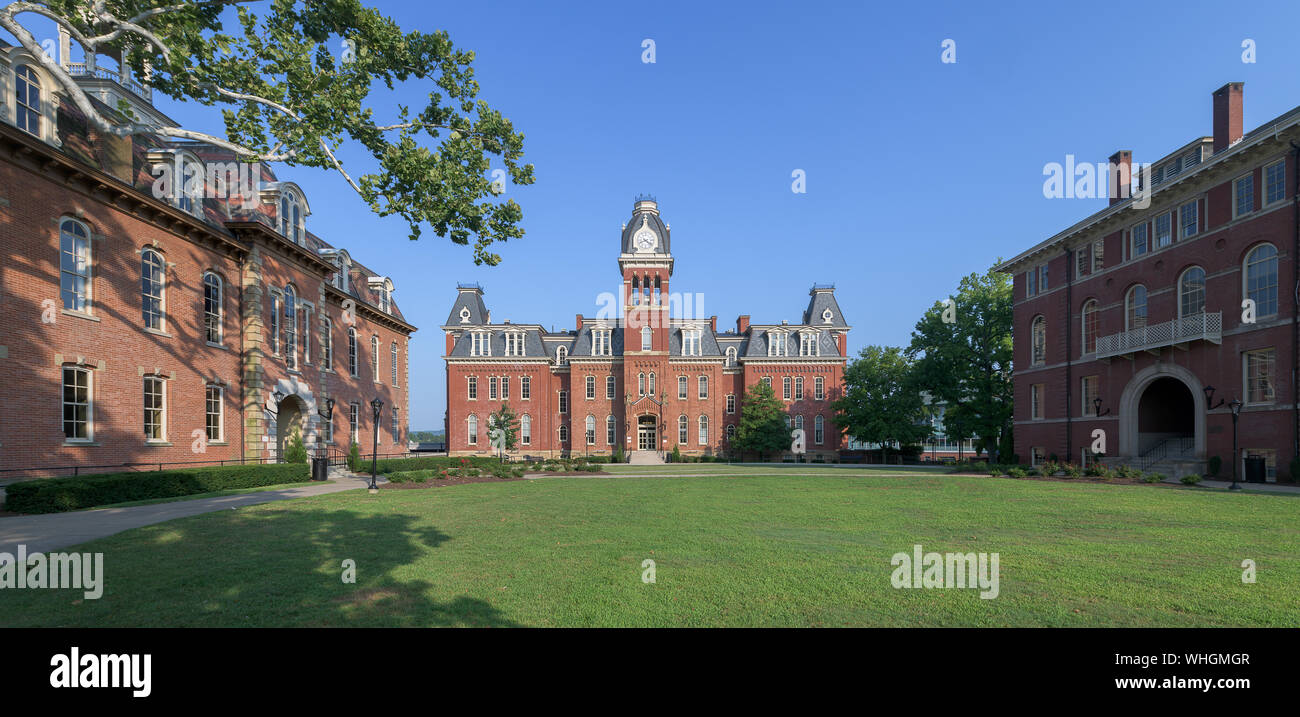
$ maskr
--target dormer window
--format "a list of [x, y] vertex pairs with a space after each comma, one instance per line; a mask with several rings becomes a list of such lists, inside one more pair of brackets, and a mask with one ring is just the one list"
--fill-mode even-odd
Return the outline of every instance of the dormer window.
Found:
[[737, 350], [734, 346], [726, 349], [726, 367], [732, 367], [736, 366], [737, 360]]
[[524, 356], [524, 334], [515, 332], [505, 333], [505, 356]]
[[800, 342], [799, 355], [807, 357], [819, 355], [819, 348], [816, 334], [808, 332], [804, 332], [799, 334]]
[[785, 334], [781, 332], [768, 331], [767, 333], [768, 339], [768, 357], [780, 357], [788, 355]]
[[475, 332], [471, 334], [471, 356], [491, 356], [491, 334], [486, 332]]
[[556, 348], [556, 364], [562, 366], [567, 365], [568, 350], [567, 347], [561, 346]]
[[15, 71], [15, 123], [21, 129], [37, 137], [41, 137], [41, 117], [42, 113], [41, 94], [41, 82], [36, 72], [26, 65], [19, 65]]
[[696, 356], [700, 355], [701, 330], [696, 329], [683, 330], [682, 335], [682, 355], [692, 356]]
[[611, 330], [605, 329], [592, 330], [592, 342], [593, 340], [592, 354], [596, 356], [607, 356], [611, 354]]
[[[305, 219], [312, 213], [301, 190], [292, 182], [278, 182], [265, 185], [262, 191], [263, 201], [270, 203], [276, 215], [278, 232], [288, 240], [299, 246], [306, 246], [306, 236]], [[342, 290], [347, 291], [345, 281]]]
[[471, 321], [471, 314], [468, 307], [462, 307], [459, 313], [460, 323], [465, 324], [469, 324]]

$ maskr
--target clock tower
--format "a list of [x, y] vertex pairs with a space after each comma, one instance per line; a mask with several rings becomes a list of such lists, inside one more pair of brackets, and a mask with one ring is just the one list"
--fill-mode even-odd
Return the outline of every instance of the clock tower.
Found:
[[632, 450], [667, 450], [665, 406], [669, 390], [670, 319], [669, 282], [673, 268], [673, 258], [670, 252], [670, 227], [661, 220], [657, 200], [643, 194], [636, 199], [632, 217], [623, 228], [620, 254], [618, 260], [623, 286], [623, 385], [625, 389], [624, 419], [628, 428], [627, 449]]

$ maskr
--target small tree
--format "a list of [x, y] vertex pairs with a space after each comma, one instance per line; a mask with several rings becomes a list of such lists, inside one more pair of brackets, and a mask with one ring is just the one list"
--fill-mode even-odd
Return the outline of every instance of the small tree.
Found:
[[497, 451], [499, 457], [504, 457], [504, 453], [514, 449], [517, 441], [518, 425], [518, 418], [507, 402], [503, 402], [498, 411], [489, 415], [489, 434], [492, 438], [492, 445]]
[[901, 446], [920, 442], [930, 435], [930, 426], [923, 421], [924, 409], [923, 401], [912, 378], [912, 365], [901, 349], [894, 347], [868, 346], [861, 351], [859, 357], [846, 367], [844, 374], [845, 391], [843, 397], [831, 404], [838, 414], [836, 423], [858, 440], [881, 444], [882, 461], [887, 461], [887, 445], [896, 442]]
[[749, 451], [758, 453], [761, 461], [765, 461], [768, 453], [788, 450], [791, 444], [791, 434], [785, 422], [784, 405], [776, 396], [771, 386], [760, 380], [747, 390], [742, 400], [741, 418], [732, 444], [739, 452]]
[[621, 445], [616, 445], [612, 453], [611, 458], [611, 463], [623, 463], [625, 459], [625, 455]]
[[353, 472], [358, 472], [361, 459], [359, 446], [357, 442], [352, 441], [349, 448], [348, 461], [349, 470]]
[[307, 451], [303, 442], [301, 435], [295, 434], [285, 452], [285, 461], [289, 463], [305, 464], [308, 458]]

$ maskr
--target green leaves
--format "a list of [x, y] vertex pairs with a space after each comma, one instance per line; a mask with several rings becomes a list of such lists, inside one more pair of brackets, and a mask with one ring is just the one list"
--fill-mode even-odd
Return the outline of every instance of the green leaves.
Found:
[[783, 403], [776, 396], [773, 388], [761, 380], [747, 390], [742, 400], [741, 416], [732, 445], [739, 452], [755, 452], [764, 457], [768, 454], [789, 450], [791, 443], [791, 434], [785, 423], [785, 411]]
[[[98, 15], [84, 1], [56, 0], [48, 5], [78, 37], [94, 42], [99, 53], [121, 54], [137, 77], [147, 77], [156, 94], [223, 107], [225, 138], [171, 128], [146, 128], [124, 118], [97, 116], [92, 121], [121, 133], [154, 132], [167, 136], [205, 139], [252, 159], [338, 171], [378, 216], [399, 215], [408, 222], [410, 239], [418, 239], [426, 227], [458, 244], [473, 245], [475, 264], [495, 265], [500, 261], [491, 244], [522, 237], [520, 205], [494, 191], [491, 173], [496, 168], [517, 187], [533, 183], [533, 166], [523, 163], [523, 138], [503, 114], [477, 98], [479, 86], [473, 75], [473, 53], [455, 48], [446, 32], [404, 32], [394, 21], [355, 0], [274, 0], [262, 15], [242, 3], [109, 0]], [[397, 107], [390, 95], [407, 82], [429, 86], [425, 107]], [[361, 145], [372, 160], [355, 179], [338, 155], [347, 144]], [[67, 93], [81, 92], [75, 83], [63, 84]]]
[[900, 446], [916, 444], [930, 435], [930, 426], [924, 423], [924, 402], [914, 379], [912, 362], [900, 347], [869, 346], [860, 351], [859, 358], [849, 363], [844, 372], [845, 394], [831, 405], [838, 413], [836, 423], [858, 440], [886, 445], [896, 441]]

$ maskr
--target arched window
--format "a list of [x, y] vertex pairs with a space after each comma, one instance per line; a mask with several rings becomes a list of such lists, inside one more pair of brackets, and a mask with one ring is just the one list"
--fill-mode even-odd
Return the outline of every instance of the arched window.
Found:
[[596, 418], [592, 415], [587, 415], [585, 422], [585, 436], [587, 445], [594, 445], [596, 441]]
[[152, 249], [145, 249], [142, 253], [141, 276], [142, 312], [144, 324], [147, 328], [163, 331], [165, 323], [165, 263], [160, 254]]
[[1147, 289], [1142, 285], [1136, 285], [1129, 290], [1126, 296], [1126, 331], [1147, 326]]
[[737, 351], [735, 347], [728, 347], [726, 350], [726, 367], [735, 367], [737, 360]]
[[648, 379], [648, 387], [647, 391], [648, 395], [653, 397], [656, 392], [656, 375], [654, 372], [650, 372]]
[[568, 428], [567, 424], [561, 424], [558, 429], [558, 434], [560, 443], [566, 443], [569, 441]]
[[1031, 344], [1032, 350], [1031, 365], [1041, 365], [1045, 363], [1046, 353], [1046, 318], [1040, 315], [1034, 318], [1031, 327]]
[[41, 83], [38, 75], [29, 67], [25, 65], [19, 65], [15, 70], [15, 123], [21, 129], [37, 137], [41, 137]]
[[357, 336], [355, 328], [348, 328], [348, 350], [349, 372], [352, 377], [358, 377], [358, 353]]
[[708, 445], [709, 421], [707, 415], [700, 415], [698, 419], [698, 443], [701, 445]]
[[292, 369], [296, 367], [297, 310], [296, 295], [292, 286], [286, 286], [284, 293], [283, 327], [285, 359], [288, 367]]
[[222, 319], [222, 299], [223, 287], [221, 278], [212, 272], [208, 272], [203, 275], [204, 299], [204, 321], [206, 341], [215, 344], [221, 344], [223, 332]]
[[648, 351], [652, 349], [652, 332], [651, 327], [647, 326], [642, 328], [641, 333], [641, 351]]
[[61, 222], [60, 241], [60, 285], [63, 308], [70, 311], [89, 313], [91, 308], [91, 250], [90, 233], [86, 226], [78, 221], [68, 219]]
[[1256, 316], [1271, 316], [1278, 313], [1278, 269], [1277, 250], [1270, 244], [1261, 244], [1250, 251], [1245, 259], [1243, 275], [1244, 283], [1243, 292], [1246, 298], [1255, 302]]
[[688, 443], [688, 418], [684, 415], [680, 415], [678, 421], [678, 443], [684, 445]]
[[531, 416], [528, 414], [524, 414], [520, 420], [520, 439], [522, 445], [531, 445]]
[[797, 430], [803, 430], [804, 426], [804, 417], [801, 415], [796, 415], [794, 418], [794, 428]]
[[822, 444], [824, 440], [824, 418], [820, 415], [816, 415], [814, 421], [814, 444]]
[[736, 429], [735, 424], [728, 424], [726, 428], [726, 437], [728, 442], [734, 440]]
[[305, 241], [305, 231], [304, 222], [305, 212], [299, 197], [296, 192], [286, 187], [282, 190], [280, 206], [280, 230], [282, 235], [296, 244], [303, 245]]
[[644, 396], [646, 392], [645, 389], [645, 373], [638, 373], [638, 396]]
[[1084, 354], [1095, 353], [1097, 349], [1098, 327], [1098, 304], [1096, 300], [1089, 300], [1084, 304], [1081, 314], [1083, 349]]
[[567, 347], [561, 346], [556, 348], [556, 361], [557, 365], [567, 365], [567, 360], [568, 352]]
[[1206, 273], [1201, 267], [1192, 267], [1183, 272], [1179, 280], [1179, 314], [1180, 318], [1200, 315], [1204, 313], [1206, 297]]
[[804, 378], [801, 376], [795, 378], [794, 391], [794, 400], [798, 401], [803, 400], [804, 395]]
[[477, 445], [478, 441], [478, 420], [476, 415], [472, 414], [468, 417], [468, 445]]
[[632, 305], [639, 305], [640, 301], [640, 281], [638, 276], [634, 275], [632, 279], [631, 292]]
[[606, 435], [608, 445], [615, 445], [617, 442], [617, 419], [612, 415], [608, 415], [606, 420], [607, 436]]

